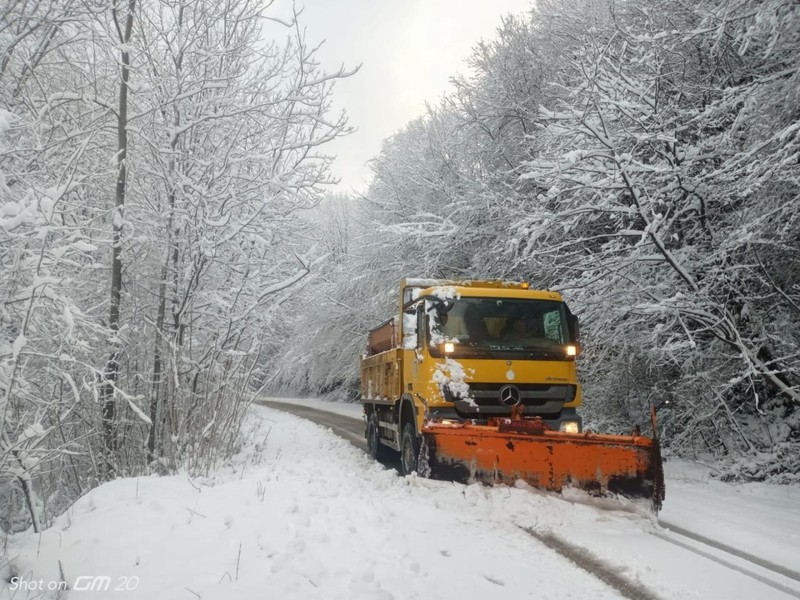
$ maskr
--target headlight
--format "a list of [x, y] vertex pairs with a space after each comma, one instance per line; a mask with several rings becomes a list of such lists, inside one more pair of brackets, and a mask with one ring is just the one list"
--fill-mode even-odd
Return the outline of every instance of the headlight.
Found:
[[577, 347], [573, 345], [570, 345], [566, 346], [566, 355], [572, 357], [578, 356], [577, 355]]
[[446, 354], [450, 354], [454, 352], [454, 343], [450, 342], [445, 342], [444, 345], [444, 351]]
[[577, 421], [563, 421], [560, 425], [560, 431], [568, 433], [579, 433], [579, 426]]

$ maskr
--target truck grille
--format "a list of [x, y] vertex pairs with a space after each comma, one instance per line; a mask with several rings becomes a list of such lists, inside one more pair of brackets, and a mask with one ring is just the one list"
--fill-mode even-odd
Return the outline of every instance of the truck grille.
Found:
[[528, 416], [559, 414], [564, 404], [574, 399], [576, 391], [576, 386], [563, 384], [518, 384], [511, 382], [507, 383], [469, 383], [470, 396], [478, 408], [471, 406], [469, 402], [453, 398], [445, 386], [444, 393], [446, 400], [455, 402], [457, 411], [464, 414], [479, 413], [483, 415], [489, 415], [498, 416], [510, 414], [511, 408], [503, 404], [500, 398], [500, 390], [508, 385], [513, 385], [519, 390], [520, 402], [525, 408], [523, 413]]

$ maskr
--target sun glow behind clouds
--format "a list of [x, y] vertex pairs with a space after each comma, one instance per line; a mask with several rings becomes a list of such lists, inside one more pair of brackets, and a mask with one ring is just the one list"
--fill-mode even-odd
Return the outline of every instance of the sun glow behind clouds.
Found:
[[[426, 102], [434, 104], [449, 87], [449, 79], [458, 72], [466, 72], [465, 60], [470, 56], [472, 47], [482, 39], [492, 39], [503, 14], [524, 12], [530, 9], [530, 0], [407, 0], [403, 2], [384, 0], [307, 0], [300, 20], [306, 29], [309, 42], [326, 41], [317, 56], [328, 71], [336, 71], [342, 63], [349, 68], [362, 63], [361, 70], [351, 78], [337, 83], [334, 101], [335, 111], [346, 110], [352, 125], [359, 129], [354, 134], [331, 144], [325, 151], [338, 156], [334, 166], [335, 174], [341, 178], [343, 191], [350, 188], [364, 189], [371, 173], [364, 163], [379, 152], [382, 140], [399, 130], [409, 121], [423, 114]], [[291, 0], [279, 0], [274, 9], [281, 16], [291, 12]]]

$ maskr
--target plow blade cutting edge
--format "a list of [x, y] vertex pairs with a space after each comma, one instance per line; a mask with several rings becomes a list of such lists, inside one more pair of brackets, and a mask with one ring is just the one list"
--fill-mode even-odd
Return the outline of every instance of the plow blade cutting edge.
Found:
[[630, 436], [606, 435], [590, 433], [568, 433], [549, 430], [531, 421], [506, 420], [496, 425], [429, 423], [423, 429], [423, 447], [430, 471], [429, 476], [435, 479], [465, 482], [503, 483], [511, 485], [517, 480], [522, 480], [535, 487], [555, 491], [568, 487], [580, 488], [594, 495], [618, 494], [631, 498], [650, 498], [654, 512], [658, 511], [664, 498], [663, 472], [658, 440], [636, 435]]

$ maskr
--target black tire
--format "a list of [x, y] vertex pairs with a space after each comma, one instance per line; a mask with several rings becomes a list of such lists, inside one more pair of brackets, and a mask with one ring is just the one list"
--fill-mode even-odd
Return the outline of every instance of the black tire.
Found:
[[407, 422], [403, 428], [401, 437], [400, 450], [401, 474], [408, 475], [417, 470], [420, 444], [413, 422]]
[[367, 419], [366, 430], [365, 432], [367, 444], [368, 454], [375, 460], [382, 463], [387, 462], [391, 457], [391, 449], [381, 443], [380, 438], [377, 412], [372, 410]]

